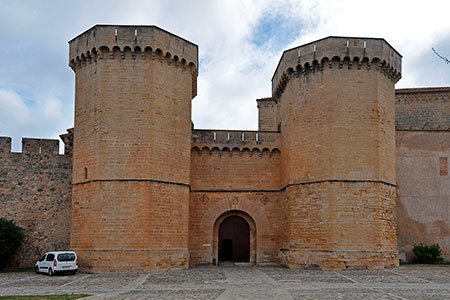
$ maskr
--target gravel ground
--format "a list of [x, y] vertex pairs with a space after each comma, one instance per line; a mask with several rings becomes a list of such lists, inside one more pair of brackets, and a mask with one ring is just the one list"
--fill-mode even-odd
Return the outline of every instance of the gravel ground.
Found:
[[111, 273], [89, 274], [80, 272], [74, 276], [59, 276], [51, 277], [42, 274], [26, 273], [0, 273], [0, 295], [91, 294], [90, 299], [215, 299], [221, 300], [234, 299], [306, 299], [360, 299], [369, 300], [376, 299], [441, 300], [450, 299], [450, 266], [411, 265], [389, 270], [359, 271], [352, 270], [346, 271], [297, 270], [276, 267], [232, 266], [221, 267], [211, 266], [200, 266], [185, 270], [144, 273]]

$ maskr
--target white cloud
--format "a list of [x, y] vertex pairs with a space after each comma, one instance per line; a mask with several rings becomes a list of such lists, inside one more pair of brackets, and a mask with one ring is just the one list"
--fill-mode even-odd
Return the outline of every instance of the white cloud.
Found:
[[64, 110], [60, 100], [56, 98], [50, 98], [38, 99], [33, 103], [27, 103], [17, 92], [10, 90], [0, 89], [0, 136], [9, 136], [13, 138], [13, 151], [20, 151], [21, 147], [21, 137], [51, 138], [55, 139], [59, 138], [59, 134], [63, 133], [63, 128], [68, 128], [72, 126], [71, 115], [70, 110]]
[[30, 111], [23, 100], [16, 92], [8, 90], [0, 89], [0, 124], [1, 128], [6, 128], [9, 124], [13, 122], [24, 123], [28, 119], [30, 115]]
[[[446, 44], [450, 25], [448, 21], [449, 1], [431, 1], [425, 2], [380, 0], [376, 2], [349, 0], [332, 1], [316, 0], [291, 0], [177, 1], [173, 0], [157, 1], [138, 0], [124, 1], [26, 1], [5, 0], [0, 11], [0, 86], [3, 92], [2, 97], [11, 103], [2, 105], [15, 112], [16, 116], [2, 113], [2, 134], [53, 137], [73, 125], [74, 75], [67, 65], [67, 41], [96, 24], [154, 24], [199, 45], [201, 66], [198, 82], [198, 95], [193, 102], [193, 120], [197, 128], [256, 129], [257, 112], [255, 99], [271, 95], [271, 78], [283, 50], [330, 35], [383, 37], [403, 55], [403, 79], [399, 82], [398, 87], [411, 87], [427, 85], [450, 85], [449, 67], [436, 58], [431, 51], [431, 46], [442, 45], [442, 51], [450, 51]], [[268, 40], [255, 43], [254, 33], [263, 25], [280, 27], [276, 37], [259, 37]], [[265, 24], [267, 17], [278, 22]]]

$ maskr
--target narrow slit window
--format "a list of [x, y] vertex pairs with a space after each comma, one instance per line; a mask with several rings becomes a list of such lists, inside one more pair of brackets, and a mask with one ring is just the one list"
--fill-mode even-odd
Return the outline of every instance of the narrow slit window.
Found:
[[88, 177], [88, 170], [86, 166], [84, 169], [84, 179], [87, 179]]
[[39, 154], [43, 153], [42, 152], [42, 147], [40, 145], [39, 150]]
[[446, 157], [440, 157], [439, 160], [439, 172], [440, 176], [447, 176], [448, 174], [448, 158]]
[[245, 139], [245, 133], [242, 133], [241, 138], [243, 142]]
[[231, 140], [230, 139], [230, 133], [228, 131], [227, 136], [227, 141]]
[[215, 133], [214, 131], [213, 136], [214, 141], [216, 141], [216, 131]]
[[259, 135], [260, 134], [256, 133], [256, 136], [255, 139], [257, 143], [259, 140]]

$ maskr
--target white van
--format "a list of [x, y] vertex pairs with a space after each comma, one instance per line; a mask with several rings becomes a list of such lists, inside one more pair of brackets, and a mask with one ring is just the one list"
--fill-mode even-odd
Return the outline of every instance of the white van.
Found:
[[78, 259], [76, 253], [72, 251], [58, 251], [54, 252], [47, 252], [36, 262], [35, 267], [35, 273], [46, 273], [51, 276], [57, 273], [69, 272], [70, 274], [75, 275], [78, 270]]

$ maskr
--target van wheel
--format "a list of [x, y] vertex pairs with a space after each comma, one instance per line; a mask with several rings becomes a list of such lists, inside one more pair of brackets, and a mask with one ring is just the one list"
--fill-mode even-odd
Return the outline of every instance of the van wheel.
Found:
[[39, 274], [39, 268], [37, 265], [35, 268], [35, 273], [38, 274]]
[[51, 276], [55, 275], [55, 274], [51, 268], [49, 268], [48, 275]]
[[75, 275], [77, 272], [77, 270], [73, 271], [70, 272], [71, 275]]

